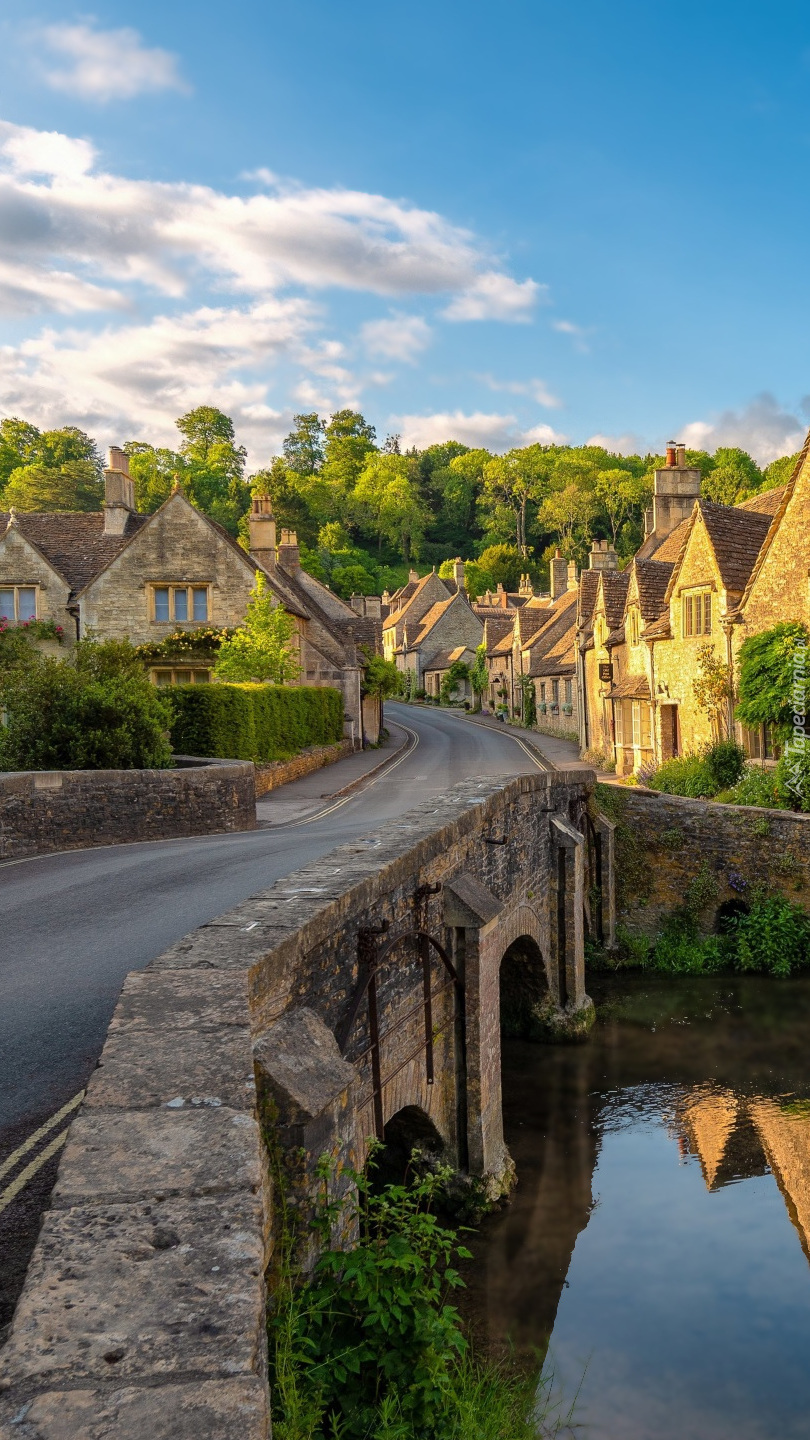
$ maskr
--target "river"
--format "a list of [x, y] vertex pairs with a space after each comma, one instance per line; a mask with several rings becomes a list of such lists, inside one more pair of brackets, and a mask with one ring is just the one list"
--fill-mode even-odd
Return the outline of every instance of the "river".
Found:
[[592, 1440], [808, 1440], [810, 1421], [810, 979], [652, 979], [633, 976], [590, 981], [599, 1019], [587, 1045], [549, 1048], [511, 1040], [503, 1046], [504, 1124], [520, 1182], [510, 1205], [486, 1221], [473, 1243], [464, 1307], [488, 1348], [544, 1358], [544, 1376], [563, 1409], [576, 1395], [576, 1435]]

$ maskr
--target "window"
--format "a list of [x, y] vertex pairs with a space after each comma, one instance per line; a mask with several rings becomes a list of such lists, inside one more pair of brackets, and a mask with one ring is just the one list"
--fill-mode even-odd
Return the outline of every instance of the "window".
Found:
[[157, 623], [185, 623], [191, 620], [197, 622], [209, 620], [209, 586], [167, 585], [152, 587], [152, 602], [153, 620]]
[[541, 702], [545, 703], [546, 699], [546, 686], [545, 682], [540, 682], [540, 698]]
[[633, 606], [628, 613], [628, 637], [630, 645], [637, 645], [639, 642], [639, 617], [638, 610]]
[[160, 668], [151, 670], [151, 681], [158, 686], [164, 686], [178, 684], [191, 684], [208, 683], [210, 679], [210, 671], [206, 669], [166, 668]]
[[564, 685], [564, 695], [566, 704], [572, 704], [572, 680], [565, 680]]
[[35, 586], [12, 586], [0, 588], [0, 617], [10, 622], [23, 622], [36, 619], [37, 615], [37, 591]]
[[712, 596], [709, 590], [685, 593], [682, 598], [683, 612], [683, 633], [684, 637], [707, 635], [712, 632]]
[[651, 723], [650, 706], [642, 701], [632, 701], [632, 743], [635, 748], [650, 748], [651, 742]]
[[552, 680], [552, 703], [556, 705], [559, 701], [559, 680]]
[[619, 700], [613, 702], [614, 718], [615, 744], [618, 746], [624, 746], [624, 723], [623, 702]]

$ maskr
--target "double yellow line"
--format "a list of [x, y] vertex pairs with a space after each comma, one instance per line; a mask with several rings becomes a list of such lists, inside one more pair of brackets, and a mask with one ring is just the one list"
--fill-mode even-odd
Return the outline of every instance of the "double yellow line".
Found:
[[[81, 1090], [34, 1132], [10, 1155], [0, 1165], [0, 1180], [12, 1172], [30, 1151], [73, 1112], [81, 1104], [85, 1091]], [[67, 1125], [24, 1168], [8, 1186], [0, 1192], [0, 1214], [13, 1202], [29, 1182], [66, 1141], [68, 1130]]]

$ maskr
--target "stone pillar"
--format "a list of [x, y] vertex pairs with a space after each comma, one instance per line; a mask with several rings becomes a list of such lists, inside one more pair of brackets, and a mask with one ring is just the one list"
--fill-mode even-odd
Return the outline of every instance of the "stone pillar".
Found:
[[474, 877], [463, 871], [444, 886], [444, 922], [453, 935], [453, 952], [463, 970], [464, 1000], [464, 1045], [463, 1106], [466, 1122], [466, 1156], [469, 1173], [484, 1180], [486, 1198], [492, 1202], [509, 1192], [514, 1182], [514, 1165], [503, 1139], [500, 1053], [499, 971], [501, 958], [498, 919], [503, 904]]
[[550, 947], [552, 980], [559, 1008], [558, 1039], [581, 1039], [593, 1023], [594, 1008], [585, 990], [584, 947], [584, 899], [586, 867], [584, 837], [566, 820], [559, 816], [552, 816], [550, 824]]
[[616, 946], [616, 874], [615, 859], [616, 843], [615, 838], [616, 826], [614, 822], [598, 814], [594, 821], [594, 827], [601, 840], [601, 900], [603, 943], [606, 949], [613, 950]]

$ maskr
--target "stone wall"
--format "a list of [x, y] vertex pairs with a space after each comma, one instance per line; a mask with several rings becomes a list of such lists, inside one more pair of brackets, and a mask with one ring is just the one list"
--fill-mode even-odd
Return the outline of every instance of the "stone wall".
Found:
[[205, 834], [249, 830], [256, 826], [254, 768], [250, 762], [197, 760], [169, 770], [122, 770], [11, 772], [0, 775], [0, 860], [10, 860], [72, 849]]
[[335, 744], [308, 748], [289, 760], [255, 765], [255, 782], [257, 798], [285, 784], [303, 777], [315, 771], [345, 758], [352, 753], [352, 742], [350, 738], [345, 738]]
[[605, 812], [619, 822], [618, 845], [619, 921], [644, 934], [656, 935], [664, 917], [683, 903], [688, 885], [700, 875], [712, 877], [716, 894], [700, 917], [705, 932], [715, 929], [717, 908], [725, 902], [744, 899], [754, 885], [764, 883], [810, 910], [810, 815], [751, 807], [731, 806], [609, 784], [599, 791], [606, 795]]
[[[434, 1010], [436, 1079], [427, 1083], [423, 1037], [421, 966], [406, 946], [377, 982], [383, 1027], [396, 1015], [408, 1017], [385, 1054], [384, 1120], [406, 1106], [417, 1106], [432, 1121], [457, 1164], [467, 1143], [470, 1172], [510, 1178], [501, 1130], [498, 969], [505, 948], [523, 933], [543, 951], [551, 994], [558, 993], [562, 971], [572, 1007], [583, 1003], [582, 912], [584, 846], [573, 822], [584, 817], [589, 772], [464, 782], [376, 833], [341, 847], [189, 935], [126, 981], [100, 1062], [68, 1138], [53, 1195], [2, 1359], [0, 1426], [13, 1418], [15, 1440], [186, 1440], [190, 1436], [266, 1440], [270, 1423], [264, 1323], [265, 1277], [277, 1222], [270, 1155], [285, 1132], [303, 1169], [325, 1149], [360, 1164], [373, 1123], [363, 1006], [346, 1032], [342, 1059], [335, 1037], [351, 1018], [364, 935], [377, 942], [418, 925], [441, 938], [465, 984], [464, 1004], [455, 1014], [449, 989]], [[561, 954], [556, 883], [566, 865], [573, 880], [564, 907], [571, 934]]]

